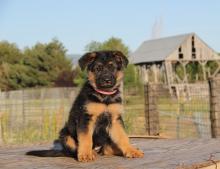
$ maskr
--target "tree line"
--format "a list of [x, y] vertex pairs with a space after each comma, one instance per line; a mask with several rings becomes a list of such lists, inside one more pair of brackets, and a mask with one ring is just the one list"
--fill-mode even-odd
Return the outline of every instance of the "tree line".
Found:
[[[5, 41], [0, 41], [0, 90], [15, 90], [24, 88], [41, 87], [64, 87], [79, 86], [83, 84], [86, 78], [86, 72], [82, 72], [79, 67], [73, 67], [71, 58], [67, 57], [67, 50], [64, 46], [60, 41], [56, 39], [52, 39], [49, 43], [37, 43], [31, 47], [28, 47], [22, 50], [18, 48], [16, 44]], [[95, 51], [102, 50], [120, 50], [127, 56], [129, 55], [130, 51], [129, 47], [119, 38], [112, 37], [103, 42], [93, 41], [85, 46], [85, 52]], [[134, 65], [129, 64], [125, 71], [125, 75], [124, 82], [125, 87], [132, 87], [140, 85], [140, 80], [137, 72]], [[189, 78], [189, 82], [194, 82], [199, 80], [203, 80], [202, 67], [196, 63], [192, 63], [186, 66], [186, 70]], [[184, 76], [184, 72], [182, 66], [177, 64], [174, 69], [181, 80]], [[210, 73], [213, 73], [217, 67], [217, 63], [210, 61], [212, 62], [208, 62], [206, 66]]]
[[54, 38], [51, 42], [43, 44], [44, 43], [36, 43], [33, 47], [29, 48], [25, 48], [23, 51], [18, 48], [16, 44], [5, 41], [0, 42], [0, 90], [11, 90], [30, 87], [47, 86], [52, 86], [56, 85], [57, 81], [62, 73], [66, 72], [71, 71], [72, 67], [71, 62], [66, 56], [66, 50], [61, 42], [60, 42]]
[[[71, 58], [68, 58], [67, 54], [67, 50], [64, 46], [60, 41], [56, 39], [52, 39], [49, 43], [36, 43], [34, 46], [25, 48], [24, 50], [19, 49], [16, 44], [5, 41], [0, 41], [0, 90], [15, 90], [24, 88], [41, 87], [52, 87], [75, 86], [82, 85], [86, 76], [85, 72], [81, 72], [80, 67], [73, 67]], [[99, 42], [93, 41], [86, 45], [85, 50], [87, 52], [97, 50], [118, 50], [122, 51], [127, 56], [129, 52], [128, 46], [123, 43], [121, 39], [112, 37], [107, 40], [103, 42]], [[135, 73], [135, 69], [133, 65], [129, 65], [127, 70], [129, 75], [125, 77], [125, 85], [131, 85], [131, 83], [135, 84], [137, 81]]]

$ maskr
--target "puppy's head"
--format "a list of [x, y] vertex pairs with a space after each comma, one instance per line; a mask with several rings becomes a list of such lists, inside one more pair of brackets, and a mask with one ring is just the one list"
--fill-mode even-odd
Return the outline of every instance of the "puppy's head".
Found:
[[79, 61], [79, 66], [80, 66], [82, 70], [87, 69], [88, 75], [88, 79], [91, 85], [96, 89], [104, 91], [112, 91], [119, 86], [121, 81], [123, 78], [123, 71], [125, 67], [126, 67], [128, 63], [128, 59], [124, 56], [122, 52], [118, 51], [97, 51], [99, 52], [95, 52], [87, 53], [80, 58]]

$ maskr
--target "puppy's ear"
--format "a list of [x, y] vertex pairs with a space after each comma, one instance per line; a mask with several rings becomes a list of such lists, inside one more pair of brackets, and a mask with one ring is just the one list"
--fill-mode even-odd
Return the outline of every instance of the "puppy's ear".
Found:
[[90, 52], [85, 54], [79, 59], [79, 61], [78, 62], [81, 69], [84, 70], [85, 70], [85, 67], [86, 69], [88, 65], [92, 63], [95, 59], [96, 57], [96, 53], [94, 52]]
[[127, 66], [129, 62], [127, 58], [122, 52], [118, 51], [114, 51], [113, 54], [115, 56], [116, 60], [116, 62], [120, 65], [122, 69], [127, 67]]

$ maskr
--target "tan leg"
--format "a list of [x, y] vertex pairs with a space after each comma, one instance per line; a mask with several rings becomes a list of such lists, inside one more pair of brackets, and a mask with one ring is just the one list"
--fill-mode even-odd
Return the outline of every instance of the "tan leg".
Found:
[[104, 104], [92, 102], [91, 102], [86, 105], [85, 106], [86, 109], [88, 114], [91, 115], [91, 118], [87, 127], [87, 131], [78, 131], [78, 160], [83, 162], [87, 162], [95, 159], [96, 155], [96, 152], [92, 150], [93, 143], [92, 142], [92, 137], [95, 123], [98, 116], [106, 110], [106, 105]]
[[121, 150], [124, 156], [129, 158], [133, 158], [137, 157], [137, 158], [145, 156], [143, 155], [145, 154], [141, 151], [135, 148], [129, 143], [129, 139], [125, 132], [123, 127], [120, 121], [116, 116], [112, 121], [112, 126], [110, 130], [110, 135], [113, 141]]
[[92, 143], [92, 138], [94, 126], [95, 121], [96, 120], [92, 119], [91, 120], [89, 123], [88, 128], [86, 132], [79, 131], [78, 134], [78, 152], [77, 157], [78, 155], [78, 160], [82, 162], [86, 162], [94, 160], [96, 158], [96, 154], [92, 149], [93, 141]]

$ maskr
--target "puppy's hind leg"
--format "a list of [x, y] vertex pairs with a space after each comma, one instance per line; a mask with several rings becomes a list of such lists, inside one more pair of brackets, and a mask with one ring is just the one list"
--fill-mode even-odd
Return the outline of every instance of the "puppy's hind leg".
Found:
[[69, 135], [65, 137], [64, 140], [64, 144], [65, 148], [66, 148], [72, 152], [76, 152], [77, 148], [77, 145], [75, 140]]
[[114, 144], [113, 143], [111, 144], [105, 144], [101, 149], [99, 153], [102, 155], [113, 156], [111, 155], [122, 156], [123, 155], [122, 151]]

